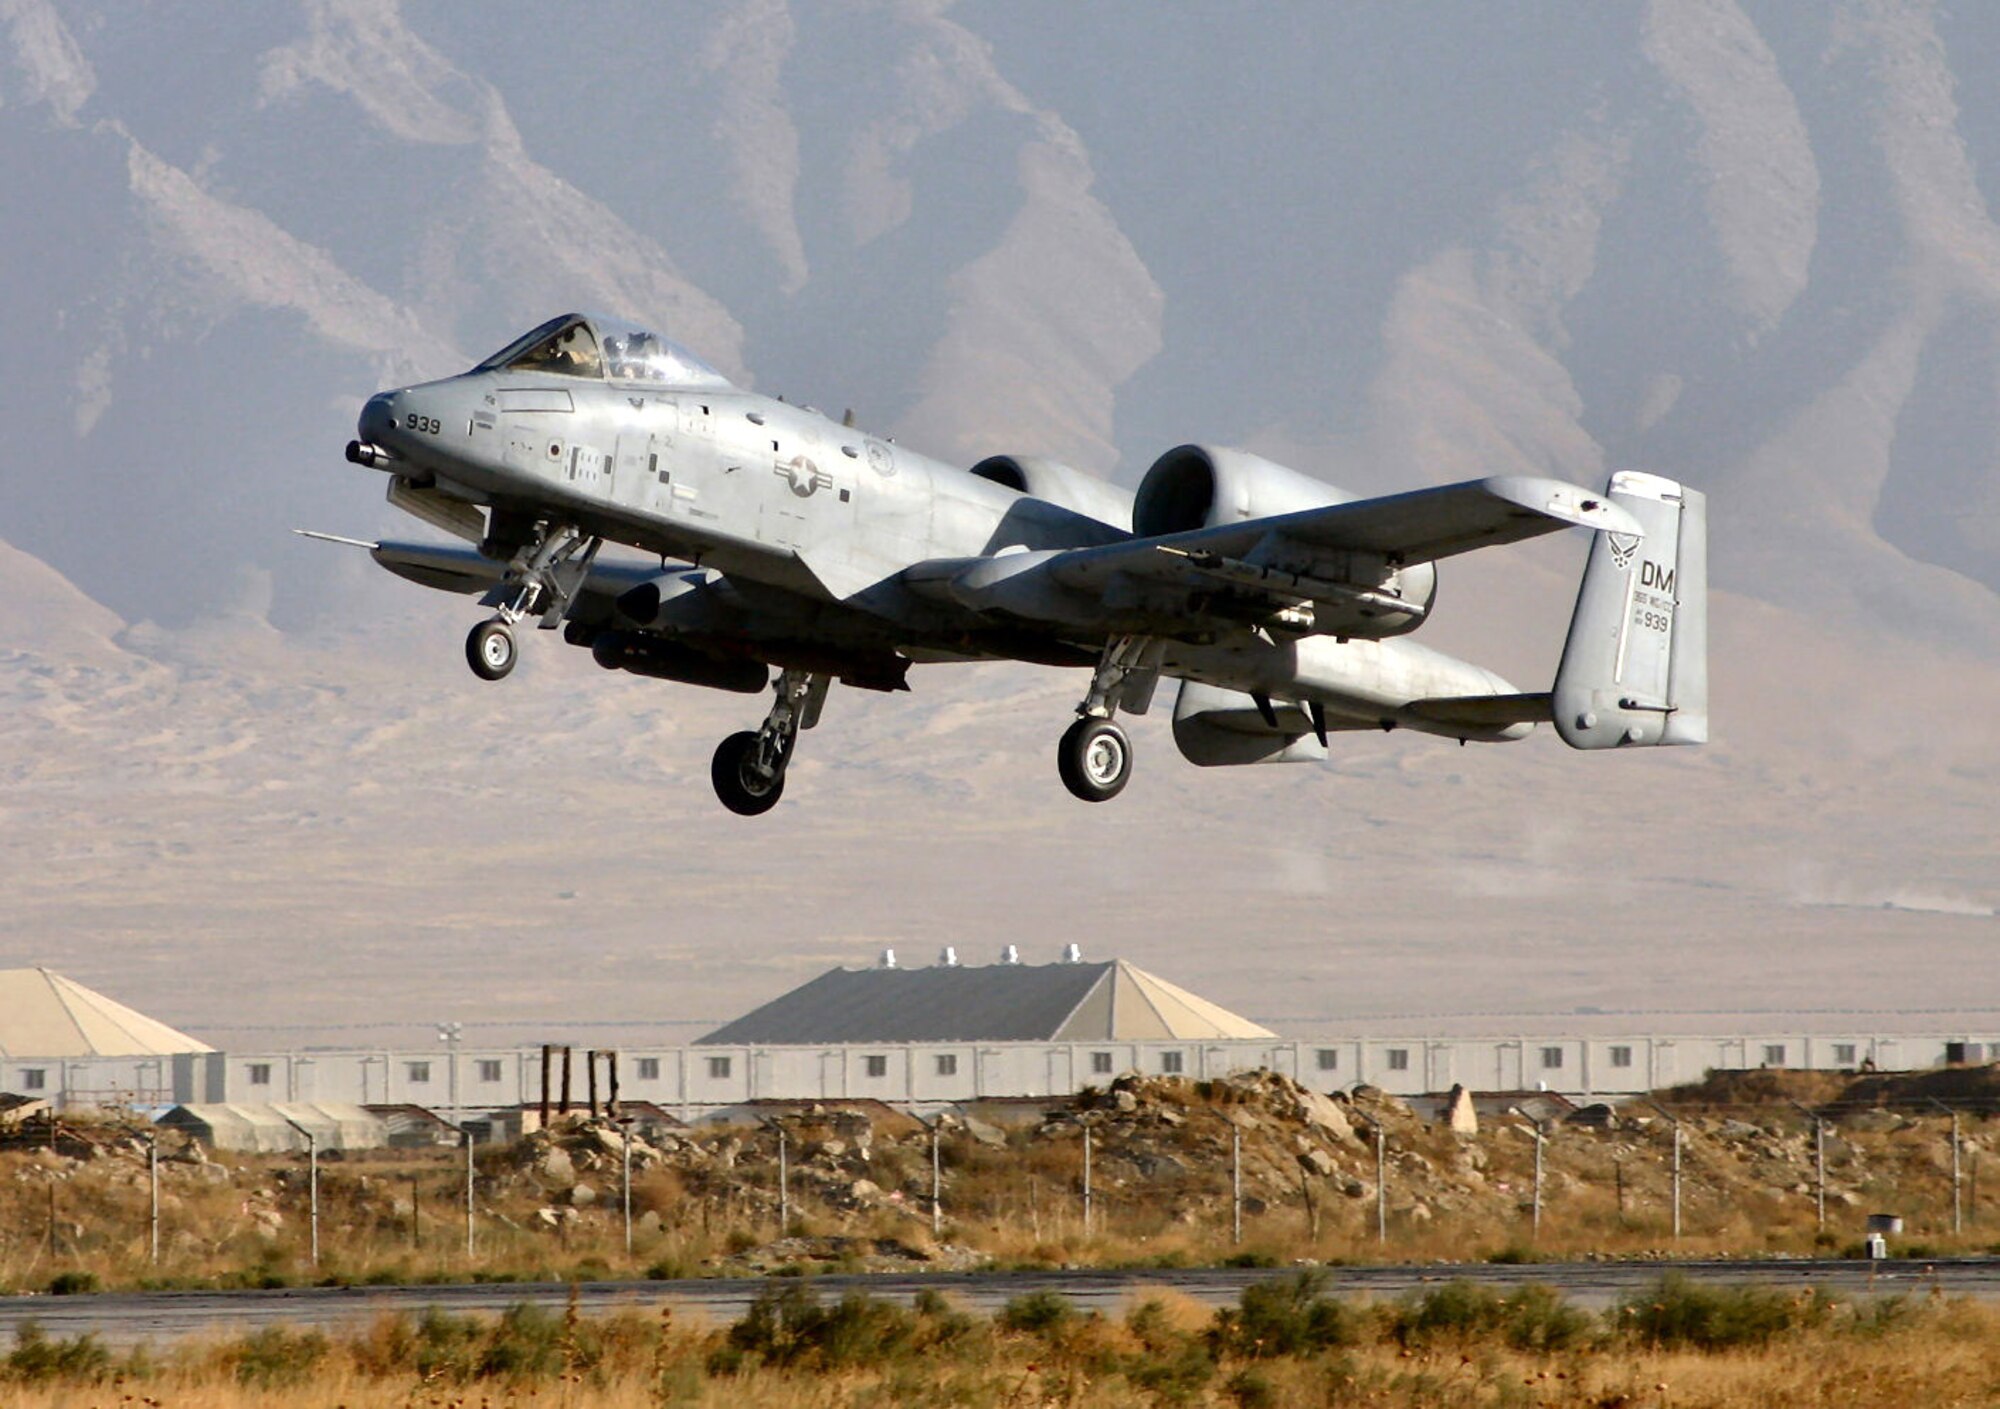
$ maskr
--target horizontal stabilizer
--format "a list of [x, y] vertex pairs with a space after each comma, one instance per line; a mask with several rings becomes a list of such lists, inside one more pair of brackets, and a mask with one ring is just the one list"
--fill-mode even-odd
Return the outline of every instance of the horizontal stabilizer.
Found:
[[1484, 729], [1550, 722], [1553, 696], [1547, 692], [1476, 696], [1438, 697], [1416, 700], [1403, 707], [1401, 713], [1429, 723]]

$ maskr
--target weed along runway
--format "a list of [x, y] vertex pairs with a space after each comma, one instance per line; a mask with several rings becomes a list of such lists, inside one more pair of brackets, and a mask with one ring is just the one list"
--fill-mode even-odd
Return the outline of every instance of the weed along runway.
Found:
[[[521, 1303], [561, 1309], [572, 1297], [571, 1283], [484, 1283], [480, 1284], [268, 1290], [144, 1292], [0, 1297], [0, 1339], [11, 1339], [23, 1324], [33, 1322], [51, 1336], [95, 1335], [110, 1348], [168, 1342], [203, 1333], [240, 1334], [271, 1324], [320, 1329], [353, 1328], [384, 1312], [414, 1312], [433, 1307], [452, 1313], [494, 1313]], [[2000, 1302], [2000, 1259], [1889, 1260], [1883, 1261], [1775, 1259], [1758, 1261], [1655, 1261], [1556, 1263], [1532, 1265], [1393, 1265], [1325, 1268], [1330, 1296], [1385, 1299], [1460, 1279], [1499, 1289], [1540, 1283], [1581, 1307], [1599, 1311], [1675, 1272], [1700, 1283], [1820, 1290], [1842, 1298], [1938, 1293]], [[1233, 1305], [1247, 1286], [1293, 1275], [1298, 1269], [1082, 1270], [928, 1275], [858, 1274], [800, 1278], [826, 1301], [854, 1292], [907, 1305], [924, 1290], [940, 1292], [969, 1311], [990, 1316], [1015, 1299], [1036, 1293], [1056, 1292], [1084, 1311], [1116, 1315], [1152, 1292], [1169, 1291], [1209, 1306]], [[789, 1279], [733, 1278], [574, 1283], [578, 1309], [586, 1315], [664, 1306], [721, 1325], [741, 1317], [760, 1293]]]

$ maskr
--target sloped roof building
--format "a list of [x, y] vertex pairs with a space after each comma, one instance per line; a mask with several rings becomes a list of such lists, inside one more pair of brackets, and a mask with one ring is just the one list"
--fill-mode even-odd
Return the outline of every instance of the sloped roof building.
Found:
[[1122, 960], [1025, 965], [1014, 962], [975, 967], [946, 963], [926, 968], [835, 969], [696, 1040], [705, 1045], [781, 1045], [955, 1041], [1051, 1041], [1058, 1042], [1255, 1039], [1275, 1036], [1268, 1030]]
[[0, 970], [0, 1058], [86, 1058], [100, 1056], [147, 1056], [212, 1052], [212, 1047], [48, 969], [34, 968]]

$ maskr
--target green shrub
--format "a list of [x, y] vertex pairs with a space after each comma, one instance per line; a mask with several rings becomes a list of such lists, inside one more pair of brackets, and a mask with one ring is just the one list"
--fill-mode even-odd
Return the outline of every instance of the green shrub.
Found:
[[1542, 1284], [1530, 1283], [1508, 1290], [1483, 1286], [1461, 1279], [1405, 1297], [1388, 1310], [1385, 1326], [1390, 1337], [1404, 1347], [1443, 1341], [1467, 1341], [1494, 1337], [1519, 1351], [1544, 1354], [1581, 1347], [1595, 1338], [1596, 1322], [1589, 1314], [1566, 1303], [1559, 1293]]
[[567, 1325], [563, 1316], [531, 1303], [517, 1303], [508, 1307], [486, 1335], [475, 1370], [477, 1377], [531, 1381], [554, 1377], [570, 1367], [570, 1362], [594, 1363], [595, 1357], [584, 1347], [568, 1343], [574, 1329]]
[[1077, 1316], [1076, 1308], [1069, 1298], [1053, 1290], [1043, 1290], [1024, 1294], [1008, 1301], [997, 1319], [1002, 1329], [1010, 1331], [1043, 1334], [1062, 1328]]
[[1749, 1286], [1702, 1286], [1678, 1273], [1669, 1273], [1650, 1291], [1627, 1299], [1615, 1312], [1616, 1323], [1626, 1332], [1654, 1348], [1688, 1348], [1711, 1351], [1764, 1346], [1778, 1336], [1824, 1322], [1831, 1305], [1818, 1290], [1799, 1297], [1769, 1288]]
[[316, 1331], [293, 1331], [282, 1325], [270, 1325], [240, 1338], [225, 1353], [225, 1359], [231, 1363], [234, 1377], [239, 1384], [264, 1389], [290, 1388], [306, 1383], [330, 1349], [325, 1336]]
[[1128, 1357], [1122, 1368], [1128, 1382], [1152, 1396], [1156, 1404], [1179, 1405], [1199, 1402], [1205, 1388], [1216, 1372], [1215, 1361], [1205, 1348], [1192, 1338], [1182, 1338], [1173, 1349], [1152, 1351], [1142, 1356]]
[[[727, 1335], [730, 1348], [777, 1366], [805, 1365], [828, 1369], [881, 1363], [912, 1347], [919, 1339], [918, 1317], [898, 1306], [855, 1291], [831, 1306], [822, 1306], [808, 1284], [795, 1282], [765, 1288]], [[733, 1365], [715, 1372], [733, 1373]]]
[[1351, 1345], [1359, 1339], [1360, 1319], [1348, 1305], [1324, 1295], [1327, 1277], [1323, 1271], [1306, 1270], [1284, 1278], [1255, 1283], [1242, 1290], [1238, 1307], [1218, 1311], [1208, 1336], [1215, 1354], [1249, 1358], [1304, 1355], [1328, 1348]]
[[93, 1383], [104, 1379], [110, 1372], [111, 1355], [92, 1333], [70, 1338], [49, 1338], [39, 1323], [25, 1320], [16, 1327], [14, 1348], [0, 1365], [6, 1379], [34, 1383], [55, 1381]]
[[1269, 1380], [1253, 1369], [1246, 1368], [1230, 1378], [1225, 1385], [1225, 1391], [1241, 1409], [1269, 1409], [1278, 1404], [1278, 1392]]

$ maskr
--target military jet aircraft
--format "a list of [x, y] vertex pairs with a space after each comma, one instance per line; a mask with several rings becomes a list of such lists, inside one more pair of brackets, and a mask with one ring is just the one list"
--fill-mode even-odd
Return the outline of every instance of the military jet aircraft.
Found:
[[[1000, 454], [961, 470], [793, 404], [740, 389], [683, 348], [623, 320], [570, 313], [537, 327], [462, 375], [376, 394], [364, 405], [347, 460], [387, 473], [390, 502], [466, 543], [366, 543], [384, 568], [423, 585], [478, 596], [492, 612], [465, 642], [472, 671], [497, 682], [516, 665], [515, 627], [532, 617], [613, 670], [774, 698], [761, 726], [726, 737], [712, 756], [712, 784], [729, 810], [755, 816], [778, 803], [800, 732], [817, 724], [831, 684], [902, 691], [911, 664], [1007, 659], [1087, 670], [1089, 682], [1057, 749], [1060, 778], [1077, 798], [1102, 803], [1127, 785], [1134, 751], [1116, 716], [1146, 714], [1162, 675], [1180, 681], [1171, 730], [1183, 756], [1201, 766], [1324, 759], [1335, 731], [1408, 728], [1465, 742], [1518, 739], [1546, 720], [1577, 749], [1704, 742], [1707, 734], [1705, 496], [1650, 473], [1617, 472], [1602, 493], [1550, 478], [1495, 477], [1366, 500], [1244, 451], [1188, 444], [1162, 454], [1132, 492], [1048, 459]], [[1561, 663], [1551, 690], [1522, 693], [1489, 671], [1405, 639], [1434, 612], [1440, 559], [1572, 526], [1595, 531]], [[606, 543], [644, 551], [648, 562], [599, 555]]]

